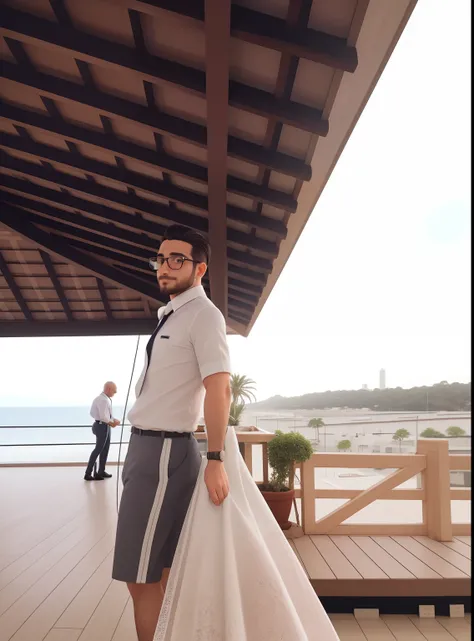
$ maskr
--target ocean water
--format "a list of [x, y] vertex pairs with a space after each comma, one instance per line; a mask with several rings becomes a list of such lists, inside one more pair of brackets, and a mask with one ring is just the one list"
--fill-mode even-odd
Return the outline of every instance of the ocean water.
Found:
[[[268, 413], [263, 411], [256, 411], [249, 407], [244, 413], [241, 425], [254, 425], [270, 433], [278, 429], [285, 431], [298, 431], [311, 440], [316, 451], [336, 451], [338, 442], [343, 439], [351, 440], [351, 452], [387, 452], [394, 451], [415, 452], [418, 435], [428, 426], [444, 432], [449, 425], [458, 425], [466, 431], [467, 435], [471, 435], [471, 415], [465, 412], [412, 414], [408, 413], [377, 413], [352, 410], [335, 410]], [[0, 407], [0, 464], [11, 463], [82, 462], [87, 460], [95, 440], [91, 430], [92, 421], [88, 406], [71, 407]], [[112, 431], [112, 442], [108, 461], [123, 461], [130, 436], [130, 425], [126, 422], [123, 428], [119, 426]], [[401, 427], [406, 428], [411, 435], [401, 446], [393, 442], [393, 434]], [[309, 419], [315, 415], [322, 417], [326, 425], [318, 431], [307, 427]], [[457, 439], [455, 445], [462, 450], [470, 448], [470, 439]], [[114, 416], [122, 420], [124, 407], [116, 405], [113, 410]]]

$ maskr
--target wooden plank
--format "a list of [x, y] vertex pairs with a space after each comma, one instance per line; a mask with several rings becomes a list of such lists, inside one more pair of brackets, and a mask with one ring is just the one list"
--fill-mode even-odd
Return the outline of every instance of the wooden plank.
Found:
[[262, 453], [263, 475], [263, 482], [264, 484], [268, 484], [269, 480], [269, 471], [268, 448], [268, 443], [262, 443]]
[[420, 467], [420, 469], [424, 469], [425, 465], [425, 456], [420, 454], [383, 454], [335, 453], [314, 453], [310, 460], [315, 467], [322, 468], [364, 468], [371, 469], [378, 468], [383, 469]]
[[348, 537], [338, 536], [331, 536], [331, 539], [340, 550], [365, 579], [388, 579], [387, 575]]
[[407, 551], [406, 549], [397, 543], [393, 538], [386, 537], [373, 536], [374, 541], [390, 554], [401, 564], [407, 569], [414, 574], [417, 579], [441, 579], [441, 575], [436, 572], [423, 562], [416, 556]]
[[471, 536], [457, 536], [457, 534], [454, 538], [459, 541], [469, 546], [471, 546]]
[[312, 579], [335, 579], [336, 577], [323, 557], [313, 544], [309, 537], [305, 536], [294, 540], [293, 542], [307, 572], [308, 576]]
[[471, 575], [471, 563], [466, 557], [451, 549], [444, 544], [426, 537], [414, 537], [416, 541], [417, 541], [436, 554], [452, 565], [453, 565], [469, 576]]
[[407, 615], [382, 615], [381, 617], [394, 636], [397, 641], [426, 641], [426, 637], [424, 637]]
[[335, 575], [337, 579], [362, 579], [361, 575], [328, 536], [321, 535], [319, 536], [310, 536], [310, 539], [319, 551]]
[[443, 542], [443, 546], [444, 545], [464, 556], [469, 559], [471, 559], [471, 548], [468, 544], [463, 543], [455, 538], [454, 537], [452, 542]]
[[40, 579], [77, 545], [83, 540], [91, 535], [93, 529], [85, 525], [79, 527], [51, 550], [35, 562], [0, 591], [0, 615], [7, 611], [10, 606], [14, 603]]
[[351, 537], [354, 543], [364, 551], [367, 556], [373, 560], [381, 569], [386, 574], [392, 579], [415, 579], [415, 576], [373, 540], [371, 537], [355, 536], [356, 537]]
[[133, 609], [133, 601], [129, 598], [114, 635], [111, 641], [137, 641], [136, 629], [135, 627]]
[[0, 641], [10, 641], [11, 638], [38, 607], [65, 578], [82, 559], [104, 534], [102, 527], [100, 533], [92, 534], [81, 541], [53, 567], [43, 575], [41, 579], [26, 592], [0, 617]]
[[23, 572], [32, 566], [35, 562], [46, 554], [58, 544], [64, 540], [78, 528], [80, 520], [84, 517], [80, 516], [75, 519], [67, 523], [51, 535], [39, 543], [7, 567], [0, 572], [0, 590], [10, 583]]
[[365, 635], [368, 641], [395, 641], [395, 637], [388, 627], [382, 619], [366, 619], [360, 618], [357, 620], [361, 629]]
[[[110, 552], [113, 546], [115, 532], [111, 529], [88, 553], [67, 576], [49, 595], [21, 627], [16, 634], [12, 637], [12, 641], [41, 641], [46, 633], [54, 626], [59, 627], [56, 623], [58, 619], [74, 598], [84, 586], [104, 559]], [[77, 629], [78, 625], [73, 627]]]
[[367, 638], [362, 631], [356, 619], [354, 618], [350, 619], [342, 618], [330, 618], [339, 637], [340, 641], [367, 641]]
[[450, 499], [453, 500], [471, 500], [471, 489], [457, 488], [450, 490]]
[[419, 559], [438, 573], [444, 578], [466, 578], [468, 575], [460, 570], [431, 551], [411, 537], [395, 536], [394, 539], [397, 543], [413, 554]]
[[428, 641], [454, 641], [454, 637], [435, 619], [421, 619], [415, 616], [410, 616], [410, 619], [427, 640]]
[[110, 641], [113, 637], [124, 612], [129, 596], [125, 583], [113, 581], [95, 611], [83, 632], [79, 638], [79, 641]]
[[302, 499], [301, 503], [302, 511], [302, 526], [305, 533], [309, 534], [314, 533], [316, 516], [314, 494], [315, 479], [314, 456], [307, 461], [303, 462], [301, 466], [301, 481]]
[[464, 618], [437, 617], [436, 620], [453, 636], [456, 641], [471, 641], [471, 626], [469, 621]]
[[[361, 494], [364, 490], [332, 489], [327, 489], [316, 489], [314, 493], [315, 498], [337, 499], [354, 498]], [[425, 500], [425, 491], [422, 489], [395, 489], [388, 492], [386, 496], [384, 496], [384, 500]]]
[[253, 474], [253, 451], [252, 447], [253, 447], [251, 443], [244, 443], [244, 459], [248, 469], [251, 475]]
[[453, 523], [452, 526], [452, 530], [453, 536], [455, 535], [466, 536], [471, 536], [471, 523], [467, 523], [461, 524], [457, 523]]
[[308, 573], [300, 555], [295, 545], [293, 540], [289, 539], [288, 538], [288, 542], [295, 554], [302, 567], [307, 575], [308, 577]]
[[472, 462], [470, 455], [461, 455], [449, 454], [449, 469], [459, 471], [459, 470], [466, 471], [471, 470], [471, 466]]
[[421, 535], [426, 534], [426, 527], [422, 524], [369, 524], [363, 524], [356, 523], [352, 524], [343, 524], [336, 527], [330, 534], [351, 536], [356, 535], [369, 536], [376, 535], [381, 536], [404, 535], [408, 536]]
[[68, 605], [56, 623], [54, 627], [69, 628], [85, 628], [95, 609], [105, 594], [111, 583], [112, 565], [112, 555], [110, 554], [97, 568], [81, 590]]
[[52, 629], [44, 640], [45, 641], [77, 641], [82, 631], [83, 630], [67, 629]]
[[310, 580], [319, 597], [353, 597], [358, 598], [367, 597], [373, 599], [374, 595], [381, 597], [398, 597], [402, 596], [418, 598], [422, 595], [426, 597], [455, 597], [471, 597], [471, 586], [470, 581], [467, 577], [463, 579], [443, 579], [438, 576], [438, 578], [420, 579], [384, 579], [330, 580], [320, 579]]

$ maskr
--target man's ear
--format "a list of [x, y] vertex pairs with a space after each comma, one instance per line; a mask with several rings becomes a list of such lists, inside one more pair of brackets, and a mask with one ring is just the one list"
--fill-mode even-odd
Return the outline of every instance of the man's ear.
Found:
[[197, 276], [202, 279], [206, 273], [207, 271], [207, 265], [204, 263], [199, 263], [197, 269]]

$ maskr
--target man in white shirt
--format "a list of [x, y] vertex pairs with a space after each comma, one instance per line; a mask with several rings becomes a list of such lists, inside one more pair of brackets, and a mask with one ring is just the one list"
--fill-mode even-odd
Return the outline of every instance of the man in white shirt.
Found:
[[173, 224], [166, 232], [157, 254], [149, 263], [156, 271], [161, 292], [170, 296], [170, 302], [158, 312], [159, 323], [147, 346], [144, 369], [136, 387], [137, 400], [128, 415], [133, 430], [122, 475], [124, 487], [119, 514], [113, 571], [113, 578], [127, 583], [133, 602], [138, 641], [152, 641], [160, 611], [168, 574], [200, 469], [202, 459], [193, 433], [197, 428], [203, 400], [208, 439], [208, 461], [205, 473], [205, 480], [210, 499], [217, 507], [224, 501], [229, 491], [223, 451], [230, 406], [230, 366], [225, 321], [221, 313], [207, 297], [201, 283], [209, 261], [209, 245], [202, 235], [185, 227]]
[[[94, 399], [89, 413], [94, 420], [92, 431], [96, 437], [96, 445], [90, 456], [90, 457], [84, 478], [86, 481], [101, 480], [112, 477], [105, 470], [110, 444], [110, 428], [118, 425], [120, 421], [112, 417], [112, 404], [111, 399], [116, 394], [117, 390], [116, 384], [110, 381], [105, 383], [102, 393]], [[97, 473], [93, 474], [94, 467], [98, 457], [99, 459], [99, 468]]]

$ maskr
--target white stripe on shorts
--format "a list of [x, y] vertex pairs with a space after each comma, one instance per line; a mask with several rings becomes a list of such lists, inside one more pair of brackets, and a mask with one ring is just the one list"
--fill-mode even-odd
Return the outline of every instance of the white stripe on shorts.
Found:
[[157, 525], [164, 499], [168, 483], [168, 472], [172, 442], [173, 438], [164, 438], [160, 459], [159, 468], [159, 479], [153, 504], [149, 517], [143, 541], [136, 583], [146, 583], [152, 546]]

